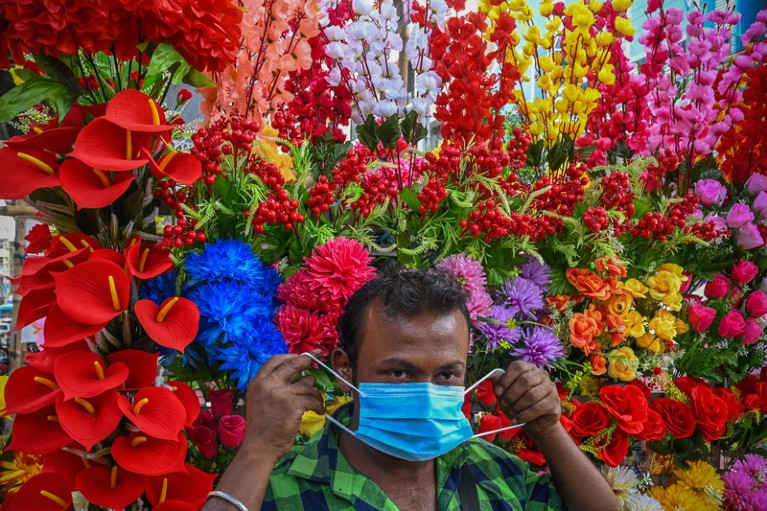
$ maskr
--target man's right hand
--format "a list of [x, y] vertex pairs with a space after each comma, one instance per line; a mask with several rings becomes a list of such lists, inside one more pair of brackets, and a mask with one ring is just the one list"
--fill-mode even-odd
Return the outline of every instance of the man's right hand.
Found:
[[[291, 354], [275, 355], [266, 361], [248, 386], [246, 401], [246, 435], [240, 448], [251, 450], [259, 455], [273, 457], [275, 462], [288, 452], [294, 443], [304, 412], [310, 410], [321, 415], [325, 413], [322, 395], [315, 387], [315, 377], [306, 375], [296, 380], [297, 376], [303, 371], [311, 367], [313, 361], [310, 357]], [[317, 357], [322, 356], [318, 350], [312, 353]]]

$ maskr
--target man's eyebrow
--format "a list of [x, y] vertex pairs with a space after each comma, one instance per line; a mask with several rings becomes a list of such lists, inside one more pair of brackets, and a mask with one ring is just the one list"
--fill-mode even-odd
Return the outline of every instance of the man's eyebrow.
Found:
[[453, 362], [445, 365], [439, 368], [439, 370], [460, 369], [464, 369], [466, 365], [463, 361], [457, 360]]
[[407, 360], [399, 358], [394, 357], [390, 357], [381, 361], [380, 365], [388, 365], [400, 367], [410, 370], [418, 369], [418, 367], [412, 363]]

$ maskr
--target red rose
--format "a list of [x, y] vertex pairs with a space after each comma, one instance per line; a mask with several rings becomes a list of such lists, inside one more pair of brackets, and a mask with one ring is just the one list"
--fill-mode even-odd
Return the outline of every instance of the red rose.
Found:
[[746, 284], [755, 278], [758, 273], [758, 268], [753, 262], [742, 260], [733, 265], [732, 271], [732, 279], [740, 286]]
[[727, 419], [735, 423], [743, 414], [743, 406], [733, 392], [725, 388], [716, 388], [712, 391], [722, 399], [723, 399], [727, 406], [728, 410], [728, 415]]
[[24, 239], [29, 243], [25, 249], [25, 253], [34, 254], [46, 252], [50, 247], [52, 236], [48, 224], [40, 223], [34, 226], [26, 236]]
[[237, 448], [241, 443], [245, 434], [246, 422], [244, 418], [238, 415], [225, 415], [220, 420], [218, 427], [222, 445], [226, 447]]
[[692, 389], [692, 409], [693, 415], [704, 437], [708, 441], [713, 441], [718, 439], [724, 434], [726, 421], [729, 413], [727, 405], [720, 397], [716, 396], [709, 387], [701, 385]]
[[718, 327], [719, 336], [733, 338], [743, 334], [745, 327], [745, 321], [741, 312], [737, 309], [733, 309], [728, 312], [721, 320]]
[[716, 310], [701, 304], [693, 304], [689, 311], [689, 320], [691, 325], [695, 328], [698, 333], [701, 333], [709, 328], [716, 317]]
[[488, 407], [492, 405], [496, 402], [496, 397], [495, 393], [493, 389], [493, 381], [489, 380], [485, 380], [477, 387], [476, 392], [477, 399], [483, 406]]
[[683, 376], [673, 380], [674, 385], [684, 394], [689, 398], [691, 398], [691, 393], [694, 388], [700, 385], [706, 385], [706, 383], [703, 379], [695, 377], [687, 376]]
[[649, 387], [643, 382], [639, 380], [635, 379], [628, 383], [627, 385], [637, 387], [642, 393], [647, 400], [651, 397], [652, 393]]
[[176, 101], [179, 105], [185, 103], [191, 99], [192, 97], [192, 92], [187, 89], [183, 88], [177, 93]]
[[767, 413], [767, 382], [763, 382], [759, 381], [756, 385], [753, 393], [749, 394], [744, 397], [744, 403], [746, 407], [750, 409], [759, 410], [763, 413]]
[[217, 423], [215, 419], [211, 410], [206, 410], [201, 412], [197, 419], [194, 421], [193, 426], [203, 425], [204, 426], [215, 431], [217, 428]]
[[713, 280], [709, 281], [704, 288], [704, 293], [707, 298], [712, 299], [721, 299], [725, 297], [731, 288], [731, 281], [725, 276], [721, 274], [715, 275]]
[[750, 316], [756, 318], [767, 314], [767, 296], [760, 290], [756, 290], [749, 295], [746, 300], [746, 310]]
[[203, 425], [197, 425], [194, 429], [190, 438], [205, 459], [212, 459], [217, 453], [219, 448], [216, 437], [216, 431]]
[[644, 429], [639, 433], [634, 436], [639, 440], [644, 441], [659, 441], [665, 436], [667, 429], [660, 414], [652, 409], [648, 409], [647, 414], [647, 419], [644, 425]]
[[600, 458], [610, 467], [618, 467], [628, 452], [629, 443], [628, 442], [628, 435], [620, 429], [616, 429], [612, 435], [604, 437], [601, 441], [596, 443], [595, 447], [599, 453]]
[[214, 418], [219, 419], [224, 416], [232, 414], [233, 410], [233, 404], [234, 394], [232, 390], [227, 389], [223, 390], [213, 390], [209, 392], [209, 398], [211, 405], [211, 410]]
[[763, 333], [762, 328], [753, 318], [749, 318], [745, 321], [745, 325], [743, 335], [743, 343], [747, 345], [755, 343]]
[[617, 419], [619, 428], [629, 434], [635, 434], [641, 432], [644, 426], [643, 424], [647, 417], [647, 400], [641, 390], [633, 386], [627, 386], [623, 387], [616, 385], [608, 385], [600, 389], [600, 399], [605, 408], [611, 415]]
[[461, 410], [465, 417], [471, 422], [473, 422], [472, 419], [473, 403], [472, 403], [470, 394], [466, 394], [464, 398], [464, 403]]
[[603, 430], [608, 426], [610, 419], [609, 415], [605, 409], [601, 404], [594, 402], [579, 403], [570, 418], [572, 422], [571, 436], [578, 439], [597, 434]]
[[665, 425], [675, 438], [680, 439], [689, 437], [695, 432], [695, 421], [690, 407], [681, 402], [666, 398], [660, 398], [650, 403], [650, 408], [660, 414]]

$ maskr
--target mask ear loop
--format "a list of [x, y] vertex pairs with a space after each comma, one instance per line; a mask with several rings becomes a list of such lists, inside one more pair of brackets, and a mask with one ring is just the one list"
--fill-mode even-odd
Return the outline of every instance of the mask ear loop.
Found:
[[[366, 395], [358, 388], [350, 382], [341, 376], [333, 369], [309, 352], [305, 352], [299, 356], [307, 356], [336, 377], [341, 381], [348, 385], [359, 393], [361, 397]], [[325, 415], [324, 413], [325, 418], [338, 427], [352, 436], [355, 436], [355, 432], [351, 430], [346, 426], [326, 412]]]
[[[482, 382], [486, 380], [505, 373], [505, 369], [497, 368], [488, 373], [477, 381], [464, 392], [464, 395], [468, 394], [478, 387]], [[480, 433], [475, 434], [470, 438], [476, 438], [496, 433], [503, 431], [514, 429], [524, 426], [527, 423], [518, 424], [497, 429]]]

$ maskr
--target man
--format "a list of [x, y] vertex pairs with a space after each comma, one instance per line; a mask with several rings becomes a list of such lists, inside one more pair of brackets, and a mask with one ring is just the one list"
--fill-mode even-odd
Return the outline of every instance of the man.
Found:
[[[444, 438], [453, 438], [462, 426], [452, 426], [456, 409], [440, 410], [440, 399], [423, 400], [423, 395], [454, 395], [453, 389], [463, 390], [469, 344], [469, 320], [465, 293], [443, 273], [400, 270], [381, 274], [353, 295], [339, 324], [340, 346], [332, 355], [333, 370], [355, 388], [353, 403], [336, 411], [335, 419], [347, 427], [340, 428], [329, 423], [304, 446], [292, 447], [304, 411], [311, 410], [323, 415], [325, 406], [312, 376], [298, 376], [315, 362], [308, 356], [278, 355], [267, 361], [249, 386], [247, 401], [247, 432], [241, 448], [217, 487], [218, 494], [211, 497], [202, 511], [313, 510], [457, 511], [470, 508], [466, 500], [478, 501], [481, 510], [521, 510], [540, 511], [553, 509], [616, 511], [621, 508], [605, 480], [571, 439], [559, 422], [561, 407], [555, 386], [544, 371], [524, 362], [513, 362], [493, 383], [499, 407], [517, 424], [525, 424], [524, 428], [544, 454], [551, 469], [552, 485], [546, 476], [537, 476], [518, 458], [484, 440], [459, 438], [460, 446], [444, 445], [442, 435], [429, 433], [430, 428], [444, 426]], [[376, 431], [376, 419], [368, 413], [377, 406], [388, 431]], [[385, 408], [379, 407], [390, 389], [404, 391]], [[460, 489], [464, 477], [472, 493]], [[343, 391], [352, 391], [352, 386], [342, 382]], [[433, 405], [437, 411], [423, 411]], [[425, 431], [427, 439], [417, 436]]]

